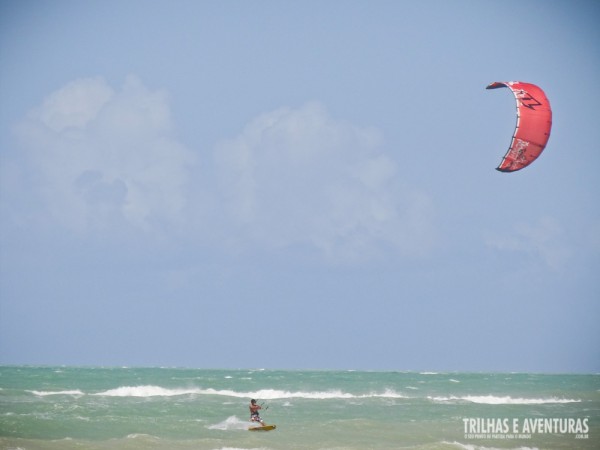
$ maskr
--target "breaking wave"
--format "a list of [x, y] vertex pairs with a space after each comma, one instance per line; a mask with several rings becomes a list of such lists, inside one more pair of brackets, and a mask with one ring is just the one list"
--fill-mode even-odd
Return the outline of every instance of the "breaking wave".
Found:
[[64, 395], [81, 396], [85, 394], [82, 391], [78, 390], [74, 390], [52, 391], [42, 391], [30, 390], [26, 392], [29, 392], [35, 395], [40, 396], [60, 395]]
[[505, 404], [510, 405], [524, 405], [545, 404], [576, 403], [582, 400], [570, 399], [562, 399], [553, 397], [549, 398], [515, 398], [508, 396], [499, 397], [491, 395], [485, 396], [464, 396], [456, 397], [458, 396], [442, 397], [428, 397], [428, 399], [437, 402], [468, 402], [482, 404], [501, 405]]
[[[236, 398], [256, 398], [264, 401], [269, 400], [303, 399], [314, 400], [359, 399], [377, 398], [398, 399], [416, 398], [413, 396], [407, 396], [390, 389], [379, 392], [373, 392], [362, 394], [354, 394], [339, 390], [317, 391], [294, 391], [271, 389], [265, 389], [241, 392], [226, 389], [220, 390], [211, 388], [205, 389], [196, 387], [182, 388], [168, 388], [152, 385], [142, 385], [138, 386], [124, 386], [88, 395], [111, 397], [138, 397], [142, 398], [155, 397], [168, 397], [190, 395], [199, 395], [218, 396]], [[506, 396], [482, 395], [466, 395], [464, 396], [426, 396], [427, 400], [442, 403], [469, 403], [499, 405], [523, 405], [579, 403], [582, 400], [552, 397], [544, 398], [526, 398]], [[43, 391], [30, 390], [30, 393], [39, 396], [61, 395], [82, 396], [87, 394], [79, 390]], [[412, 386], [406, 389], [418, 390]]]
[[197, 388], [181, 389], [175, 389], [163, 388], [158, 386], [148, 385], [142, 386], [125, 386], [97, 393], [92, 395], [112, 397], [149, 397], [160, 396], [164, 397], [194, 394], [201, 394], [202, 390]]
[[[456, 442], [443, 442], [443, 444], [452, 446], [459, 449], [470, 450], [501, 450], [500, 448], [483, 446], [470, 444], [465, 444], [461, 443], [454, 441]], [[515, 447], [514, 450], [540, 450], [536, 447]]]
[[262, 400], [290, 399], [294, 398], [303, 399], [348, 399], [371, 398], [407, 398], [407, 397], [392, 390], [386, 390], [380, 393], [375, 392], [367, 394], [352, 394], [338, 390], [324, 391], [289, 391], [269, 389], [264, 389], [256, 391], [240, 392], [229, 390], [219, 390], [211, 388], [207, 389], [195, 388], [166, 388], [150, 385], [143, 386], [125, 386], [97, 393], [91, 395], [114, 397], [142, 397], [165, 396], [198, 395], [210, 395], [240, 398], [258, 398]]

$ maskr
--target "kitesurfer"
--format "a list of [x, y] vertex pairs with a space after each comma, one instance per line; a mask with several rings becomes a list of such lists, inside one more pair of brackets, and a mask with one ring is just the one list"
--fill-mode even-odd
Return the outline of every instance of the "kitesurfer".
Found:
[[260, 416], [258, 411], [263, 408], [261, 406], [256, 404], [256, 400], [252, 399], [249, 406], [250, 414], [250, 421], [255, 422], [259, 422], [262, 426], [266, 425]]

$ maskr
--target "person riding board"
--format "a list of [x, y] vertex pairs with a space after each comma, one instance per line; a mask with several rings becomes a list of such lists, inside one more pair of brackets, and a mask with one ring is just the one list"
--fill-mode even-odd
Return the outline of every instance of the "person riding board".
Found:
[[262, 426], [266, 425], [260, 416], [258, 411], [263, 408], [261, 406], [256, 404], [256, 400], [252, 399], [249, 406], [250, 414], [250, 421], [255, 422], [259, 422]]

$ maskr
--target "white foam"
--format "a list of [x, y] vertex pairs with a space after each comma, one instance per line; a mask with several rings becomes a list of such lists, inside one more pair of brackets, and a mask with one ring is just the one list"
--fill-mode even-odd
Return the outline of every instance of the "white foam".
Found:
[[406, 398], [406, 397], [391, 390], [386, 390], [382, 393], [373, 393], [357, 395], [338, 390], [324, 391], [288, 391], [269, 389], [260, 390], [255, 392], [238, 392], [226, 390], [218, 391], [209, 389], [204, 393], [217, 395], [224, 395], [243, 398], [251, 397], [263, 400], [292, 399], [294, 398], [324, 400], [331, 399], [346, 399], [369, 398]]
[[[491, 447], [469, 444], [465, 444], [457, 442], [445, 442], [443, 443], [455, 446], [460, 449], [469, 450], [506, 450], [495, 447]], [[536, 447], [517, 447], [513, 450], [540, 450]]]
[[581, 402], [581, 400], [571, 399], [561, 399], [553, 397], [549, 398], [513, 398], [509, 396], [498, 397], [498, 396], [489, 395], [487, 396], [463, 396], [459, 397], [455, 396], [445, 397], [428, 397], [428, 399], [438, 402], [448, 402], [465, 401], [473, 403], [497, 405], [506, 404], [518, 404], [527, 405], [531, 404], [570, 403], [574, 403]]
[[197, 388], [175, 389], [162, 388], [162, 387], [150, 385], [144, 385], [140, 386], [124, 386], [91, 395], [115, 397], [142, 397], [165, 396], [176, 396], [194, 394], [201, 394], [202, 390]]
[[339, 390], [325, 391], [288, 391], [272, 389], [265, 389], [256, 391], [240, 392], [229, 390], [218, 390], [211, 388], [207, 389], [195, 388], [177, 388], [173, 389], [150, 385], [143, 386], [125, 386], [93, 394], [98, 396], [121, 397], [142, 397], [165, 396], [196, 395], [207, 395], [224, 396], [238, 398], [257, 398], [263, 400], [291, 399], [293, 398], [325, 400], [330, 399], [382, 398], [406, 398], [405, 396], [388, 389], [381, 393], [372, 393], [359, 395], [343, 392]]
[[133, 433], [126, 436], [127, 439], [137, 439], [141, 438], [158, 439], [156, 436], [151, 435], [143, 433]]
[[53, 391], [43, 391], [29, 390], [31, 391], [26, 391], [32, 393], [35, 395], [39, 396], [60, 395], [66, 395], [81, 396], [85, 394], [81, 391], [79, 390], [75, 390]]
[[216, 448], [212, 450], [267, 450], [263, 448], [248, 449], [244, 448], [230, 447], [224, 447], [220, 448]]
[[223, 421], [206, 427], [209, 429], [214, 430], [221, 430], [225, 431], [230, 430], [246, 430], [249, 426], [249, 421], [242, 420], [235, 416], [231, 416]]

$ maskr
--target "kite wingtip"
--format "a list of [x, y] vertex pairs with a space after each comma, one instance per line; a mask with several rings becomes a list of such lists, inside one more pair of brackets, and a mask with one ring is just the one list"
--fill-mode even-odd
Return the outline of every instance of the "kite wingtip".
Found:
[[507, 173], [515, 172], [520, 170], [525, 166], [521, 167], [514, 168], [506, 167], [499, 166], [495, 169], [500, 172]]
[[499, 88], [506, 87], [506, 83], [502, 82], [492, 82], [486, 86], [486, 89], [494, 89]]
[[505, 173], [512, 172], [515, 170], [510, 167], [510, 165], [504, 165], [504, 160], [503, 163], [498, 166], [495, 170]]

